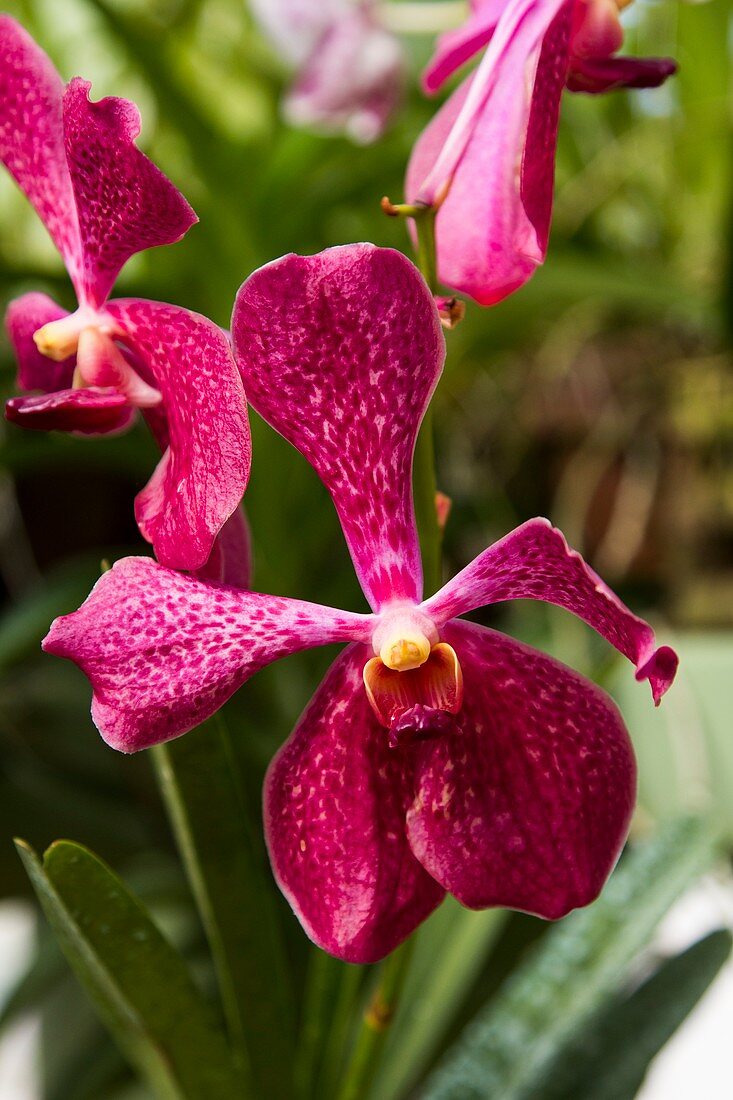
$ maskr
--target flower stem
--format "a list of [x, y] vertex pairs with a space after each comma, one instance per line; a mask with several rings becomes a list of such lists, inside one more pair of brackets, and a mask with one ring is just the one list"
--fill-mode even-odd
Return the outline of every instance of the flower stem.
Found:
[[385, 1044], [405, 983], [414, 947], [415, 940], [412, 936], [380, 965], [376, 985], [364, 1012], [361, 1025], [337, 1100], [363, 1100], [367, 1096]]

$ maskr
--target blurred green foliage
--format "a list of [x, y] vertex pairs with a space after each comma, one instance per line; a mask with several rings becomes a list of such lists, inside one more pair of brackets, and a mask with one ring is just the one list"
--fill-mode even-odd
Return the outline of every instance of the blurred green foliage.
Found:
[[[469, 305], [466, 321], [449, 337], [449, 357], [435, 412], [440, 487], [454, 500], [446, 537], [446, 572], [452, 572], [511, 526], [535, 514], [547, 514], [628, 602], [678, 636], [684, 676], [656, 716], [644, 691], [588, 630], [559, 611], [532, 606], [496, 609], [484, 620], [536, 643], [617, 689], [641, 757], [642, 821], [675, 815], [682, 806], [712, 810], [733, 838], [733, 755], [729, 747], [733, 586], [733, 387], [730, 369], [733, 299], [730, 1], [693, 5], [661, 0], [628, 11], [630, 50], [678, 57], [680, 75], [658, 91], [564, 98], [553, 231], [547, 264], [522, 291], [489, 312]], [[403, 171], [414, 139], [436, 108], [417, 91], [416, 76], [432, 45], [426, 36], [406, 39], [413, 78], [404, 104], [384, 139], [368, 148], [284, 127], [277, 108], [287, 75], [254, 28], [243, 0], [12, 0], [8, 8], [38, 39], [65, 75], [91, 78], [94, 96], [124, 95], [138, 102], [143, 116], [142, 145], [190, 199], [201, 220], [179, 245], [137, 256], [122, 274], [116, 292], [181, 303], [227, 326], [236, 289], [253, 268], [279, 255], [362, 239], [406, 249], [404, 227], [380, 214], [381, 195], [401, 198]], [[0, 426], [0, 888], [3, 897], [29, 891], [9, 838], [18, 833], [41, 848], [61, 834], [88, 845], [124, 875], [195, 963], [204, 986], [214, 982], [200, 927], [181, 877], [147, 757], [119, 758], [101, 744], [88, 716], [89, 686], [77, 669], [38, 653], [49, 619], [78, 605], [99, 573], [99, 561], [143, 550], [132, 516], [132, 499], [157, 461], [154, 446], [140, 425], [122, 439], [83, 441]], [[254, 416], [254, 466], [246, 504], [254, 532], [257, 588], [357, 609], [362, 603], [333, 510], [320, 484], [301, 458]], [[98, 1024], [77, 1003], [43, 930], [38, 962], [7, 1011], [13, 1013], [45, 993], [51, 1020], [55, 996], [77, 1022], [62, 1050], [50, 1026], [45, 1100], [122, 1097], [130, 1078]], [[250, 795], [255, 831], [261, 774], [332, 656], [327, 651], [300, 655], [262, 673], [227, 708], [242, 780]], [[492, 984], [483, 967], [501, 930], [499, 918], [467, 915], [449, 906], [433, 919], [429, 951], [410, 981], [458, 1008]], [[0, 306], [27, 289], [43, 289], [70, 307], [72, 290], [36, 217], [5, 175], [0, 178]], [[296, 987], [306, 980], [305, 944], [285, 905], [279, 901]], [[502, 951], [540, 933], [534, 922], [512, 917]], [[403, 1073], [392, 1066], [391, 1089], [431, 1060], [418, 1039]], [[14, 390], [14, 367], [6, 341], [0, 348], [0, 384], [4, 397]], [[436, 946], [455, 946], [456, 961], [436, 977], [428, 963]], [[358, 999], [360, 986], [333, 972], [345, 1005]], [[425, 1024], [436, 1040], [449, 1034], [448, 1016]]]

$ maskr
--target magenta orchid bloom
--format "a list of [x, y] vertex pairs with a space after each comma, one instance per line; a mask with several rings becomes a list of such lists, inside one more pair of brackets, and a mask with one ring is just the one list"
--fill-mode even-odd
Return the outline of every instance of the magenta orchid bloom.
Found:
[[285, 99], [284, 115], [292, 125], [312, 127], [333, 133], [342, 132], [358, 143], [368, 143], [378, 139], [401, 97], [405, 71], [404, 57], [398, 40], [381, 25], [374, 0], [251, 0], [251, 6], [263, 29], [287, 62], [297, 69], [297, 76]]
[[617, 0], [473, 0], [470, 18], [463, 27], [442, 37], [424, 79], [425, 90], [432, 92], [480, 49], [487, 48], [478, 69], [456, 90], [417, 141], [408, 167], [406, 185], [408, 202], [439, 207], [436, 224], [438, 267], [441, 282], [485, 305], [494, 304], [523, 285], [545, 258], [549, 235], [561, 90], [597, 93], [620, 87], [652, 87], [661, 84], [677, 68], [670, 59], [636, 59], [614, 56], [623, 41]]
[[216, 535], [230, 516], [234, 516], [229, 534], [245, 548], [243, 520], [235, 513], [246, 486], [250, 463], [250, 441], [245, 394], [227, 338], [212, 322], [183, 308], [139, 299], [107, 300], [113, 284], [124, 263], [138, 251], [179, 240], [197, 218], [177, 188], [134, 146], [141, 124], [135, 105], [114, 97], [91, 103], [88, 83], [76, 77], [65, 87], [49, 59], [22, 27], [8, 16], [0, 16], [0, 157], [38, 213], [63, 258], [77, 294], [79, 308], [71, 315], [42, 293], [28, 293], [10, 304], [5, 322], [19, 361], [19, 383], [24, 390], [40, 390], [42, 395], [13, 398], [7, 405], [7, 418], [25, 427], [93, 434], [119, 431], [128, 427], [137, 408], [144, 412], [164, 453], [154, 475], [135, 501], [138, 525], [160, 560], [177, 569], [200, 569], [209, 560]]
[[332, 496], [371, 614], [358, 614], [203, 582], [141, 558], [124, 559], [102, 577], [79, 611], [54, 621], [44, 650], [76, 661], [93, 683], [93, 718], [108, 744], [128, 753], [180, 735], [214, 713], [256, 670], [285, 655], [330, 642], [350, 643], [326, 675], [293, 733], [270, 766], [265, 787], [265, 830], [276, 879], [311, 938], [327, 951], [352, 962], [371, 962], [390, 952], [438, 905], [447, 889], [469, 907], [507, 906], [554, 919], [596, 898], [624, 842], [635, 796], [635, 761], [626, 731], [614, 703], [591, 682], [550, 658], [497, 632], [456, 618], [482, 606], [516, 598], [544, 600], [576, 613], [635, 663], [637, 680], [648, 679], [657, 702], [672, 682], [678, 659], [668, 647], [655, 648], [653, 630], [624, 606], [545, 519], [532, 519], [491, 547], [426, 602], [422, 597], [422, 569], [412, 500], [411, 467], [419, 425], [442, 369], [445, 347], [437, 311], [423, 278], [401, 253], [364, 244], [335, 248], [313, 257], [286, 256], [251, 275], [239, 292], [232, 321], [235, 352], [254, 407], [310, 461]]

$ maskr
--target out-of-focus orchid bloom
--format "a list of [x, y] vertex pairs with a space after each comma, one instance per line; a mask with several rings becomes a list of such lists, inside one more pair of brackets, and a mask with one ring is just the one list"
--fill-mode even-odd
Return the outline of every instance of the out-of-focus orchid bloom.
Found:
[[357, 143], [368, 143], [379, 137], [400, 99], [404, 78], [404, 59], [399, 40], [381, 25], [374, 0], [251, 0], [251, 6], [263, 28], [287, 62], [297, 69], [297, 76], [285, 99], [284, 114], [293, 125], [312, 127], [329, 132], [344, 132]]
[[55, 621], [43, 648], [78, 663], [93, 684], [93, 718], [107, 743], [128, 753], [180, 735], [214, 713], [252, 673], [282, 656], [325, 643], [347, 642], [267, 774], [264, 823], [276, 878], [308, 933], [321, 947], [351, 962], [372, 962], [392, 950], [450, 892], [469, 907], [508, 906], [554, 919], [594, 899], [610, 872], [624, 841], [635, 795], [635, 762], [626, 731], [615, 705], [596, 686], [554, 660], [503, 635], [455, 617], [482, 606], [517, 598], [544, 600], [576, 613], [635, 663], [637, 680], [649, 680], [656, 702], [671, 684], [678, 660], [671, 649], [655, 647], [652, 629], [628, 610], [544, 519], [530, 520], [484, 552], [436, 594], [423, 602], [421, 565], [411, 489], [411, 469], [418, 428], [444, 363], [444, 341], [435, 304], [419, 272], [398, 252], [363, 244], [332, 249], [313, 257], [288, 256], [252, 274], [239, 291], [233, 318], [233, 344], [254, 407], [310, 461], [332, 496], [371, 614], [360, 614], [201, 582], [140, 558], [124, 559], [103, 576], [79, 611]]
[[[10, 304], [5, 322], [19, 361], [19, 386], [42, 393], [8, 401], [6, 417], [24, 427], [95, 434], [125, 430], [137, 409], [143, 410], [164, 452], [156, 471], [136, 500], [136, 520], [161, 561], [174, 568], [199, 569], [209, 560], [216, 535], [239, 505], [250, 469], [250, 436], [243, 388], [227, 337], [208, 319], [179, 307], [139, 299], [107, 300], [113, 284], [124, 263], [138, 251], [179, 240], [197, 218], [175, 186], [134, 146], [141, 122], [135, 105], [116, 97], [90, 102], [88, 83], [76, 77], [66, 87], [45, 54], [21, 26], [8, 16], [0, 16], [0, 157], [37, 211], [62, 255], [78, 298], [79, 308], [71, 315], [42, 293], [28, 293]], [[244, 534], [243, 521], [235, 515], [229, 536]]]
[[676, 70], [670, 59], [638, 59], [614, 57], [623, 40], [617, 0], [473, 0], [471, 15], [463, 28], [442, 36], [424, 78], [425, 89], [431, 93], [478, 50], [487, 47], [479, 67], [448, 100], [417, 141], [407, 171], [406, 191], [409, 203], [438, 207], [436, 232], [440, 281], [486, 305], [494, 304], [521, 286], [544, 260], [549, 234], [561, 90], [600, 92], [620, 87], [651, 87], [659, 85]]

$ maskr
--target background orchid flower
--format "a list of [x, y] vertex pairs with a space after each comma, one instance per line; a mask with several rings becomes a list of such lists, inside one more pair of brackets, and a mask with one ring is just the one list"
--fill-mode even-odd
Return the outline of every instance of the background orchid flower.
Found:
[[342, 132], [358, 143], [368, 143], [378, 138], [399, 101], [404, 80], [404, 59], [399, 41], [380, 24], [375, 0], [251, 0], [251, 6], [261, 25], [285, 60], [297, 69], [297, 76], [285, 99], [284, 110], [287, 120], [297, 126], [310, 126], [330, 132]]
[[656, 87], [676, 70], [671, 59], [615, 58], [623, 38], [615, 0], [475, 0], [466, 25], [442, 37], [423, 80], [426, 91], [433, 92], [461, 65], [483, 47], [487, 49], [477, 70], [454, 92], [417, 141], [407, 170], [406, 189], [408, 202], [439, 206], [436, 224], [438, 271], [442, 282], [486, 305], [494, 304], [521, 286], [544, 260], [549, 234], [560, 101], [564, 86], [573, 91], [601, 92], [624, 86]]
[[210, 715], [256, 670], [284, 655], [331, 642], [351, 643], [333, 664], [289, 740], [271, 763], [265, 789], [265, 828], [276, 879], [309, 934], [323, 948], [349, 961], [370, 962], [388, 953], [438, 904], [447, 889], [468, 907], [506, 906], [556, 918], [598, 895], [625, 838], [635, 794], [634, 756], [619, 712], [602, 691], [570, 669], [511, 638], [457, 618], [481, 606], [515, 598], [541, 599], [573, 611], [631, 659], [658, 701], [675, 676], [676, 657], [668, 647], [656, 649], [651, 628], [627, 609], [544, 519], [531, 520], [492, 546], [425, 602], [411, 485], [411, 467], [418, 428], [444, 363], [444, 342], [435, 304], [419, 272], [399, 253], [362, 244], [332, 249], [313, 257], [288, 256], [255, 272], [239, 291], [233, 318], [234, 348], [255, 408], [311, 462], [333, 499], [371, 614], [361, 614], [210, 584], [171, 571], [147, 559], [126, 558], [103, 576], [79, 611], [55, 621], [43, 648], [77, 662], [93, 684], [93, 718], [107, 743], [128, 753], [180, 735]]
[[[153, 545], [160, 560], [175, 568], [198, 569], [208, 561], [216, 535], [238, 506], [246, 485], [250, 462], [250, 438], [244, 392], [226, 336], [207, 318], [178, 307], [139, 299], [107, 300], [116, 276], [130, 256], [146, 248], [178, 241], [197, 218], [175, 186], [134, 146], [141, 124], [135, 104], [114, 97], [91, 103], [88, 83], [76, 77], [65, 87], [47, 56], [13, 18], [0, 16], [0, 157], [40, 216], [64, 260], [78, 298], [79, 308], [71, 315], [42, 293], [28, 293], [10, 304], [5, 322], [18, 358], [20, 387], [42, 393], [8, 401], [7, 418], [25, 427], [97, 434], [122, 430], [129, 425], [136, 409], [143, 410], [164, 453], [156, 471], [136, 500], [136, 516], [141, 532]], [[243, 533], [242, 520], [235, 517], [230, 534]]]

